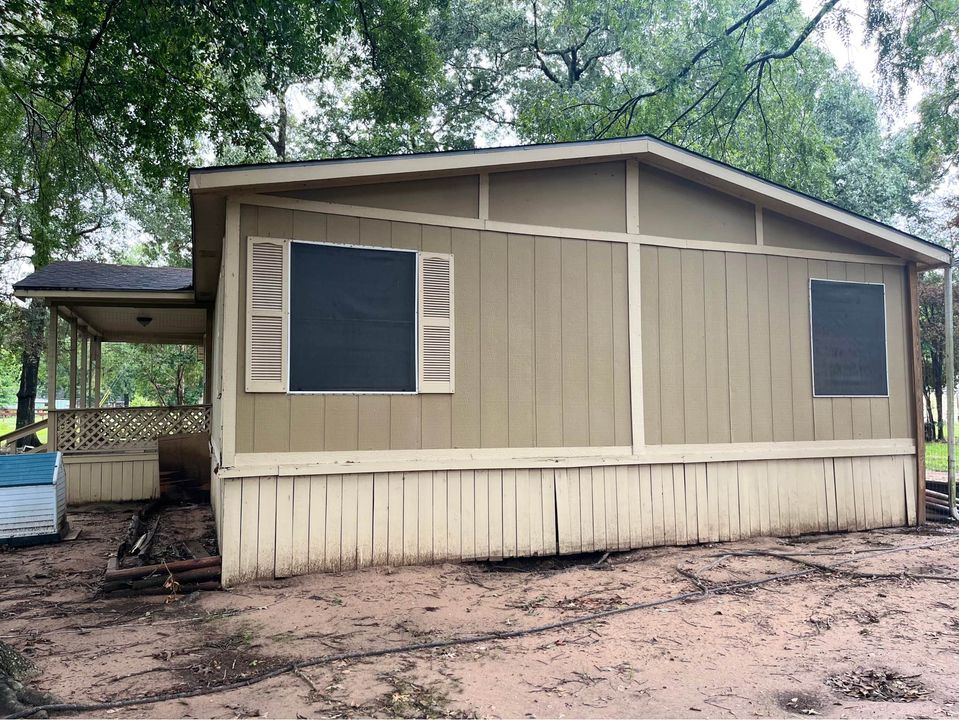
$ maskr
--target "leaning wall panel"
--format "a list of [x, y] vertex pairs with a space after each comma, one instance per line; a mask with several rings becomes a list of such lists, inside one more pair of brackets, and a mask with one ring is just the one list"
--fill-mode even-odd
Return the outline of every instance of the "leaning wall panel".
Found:
[[67, 503], [73, 505], [94, 502], [118, 502], [151, 499], [159, 496], [159, 476], [157, 456], [154, 452], [135, 455], [69, 455], [63, 458], [67, 484]]
[[916, 491], [913, 456], [891, 456], [752, 460], [646, 465], [363, 473], [318, 476], [226, 478], [213, 481], [220, 491], [217, 503], [225, 583], [322, 571], [337, 571], [376, 565], [398, 565], [621, 550], [678, 544], [697, 544], [765, 535], [787, 536], [830, 531], [849, 531], [915, 523]]

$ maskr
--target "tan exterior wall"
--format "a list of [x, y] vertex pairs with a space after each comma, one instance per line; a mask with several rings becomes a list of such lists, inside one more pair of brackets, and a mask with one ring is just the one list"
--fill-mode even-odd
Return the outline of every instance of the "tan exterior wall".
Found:
[[[642, 250], [642, 306], [644, 415], [647, 444], [711, 443], [874, 438], [915, 438], [913, 392], [910, 378], [909, 311], [905, 270], [902, 266], [837, 262], [644, 246]], [[882, 282], [886, 290], [889, 398], [812, 398], [808, 281], [812, 278]]]
[[489, 174], [489, 215], [491, 220], [621, 232], [625, 232], [626, 202], [626, 163], [620, 161]]
[[756, 244], [755, 205], [647, 165], [639, 165], [639, 231], [643, 234], [665, 237], [745, 244]]
[[115, 502], [151, 499], [159, 496], [159, 481], [157, 453], [140, 453], [136, 454], [94, 454], [66, 455], [63, 460], [67, 483], [67, 503], [71, 505], [94, 502]]
[[448, 215], [474, 218], [478, 217], [478, 174], [441, 178], [314, 189], [307, 189], [281, 192], [276, 195], [333, 203]]
[[792, 536], [807, 533], [897, 526], [916, 523], [916, 468], [914, 455], [877, 456], [532, 469], [401, 472], [286, 477], [266, 476], [224, 479], [221, 486], [222, 578], [226, 586], [247, 580], [363, 567], [585, 552], [722, 541], [762, 535]]
[[244, 392], [244, 352], [237, 353], [236, 453], [262, 453], [436, 448], [621, 446], [631, 444], [628, 338], [626, 244], [495, 233], [243, 205], [240, 216], [239, 348], [245, 347], [245, 240], [249, 235], [452, 252], [455, 259], [455, 355], [456, 391], [451, 395], [296, 395]]
[[882, 256], [889, 256], [879, 250], [782, 215], [778, 213], [763, 209], [763, 235], [765, 244], [772, 246], [832, 252]]

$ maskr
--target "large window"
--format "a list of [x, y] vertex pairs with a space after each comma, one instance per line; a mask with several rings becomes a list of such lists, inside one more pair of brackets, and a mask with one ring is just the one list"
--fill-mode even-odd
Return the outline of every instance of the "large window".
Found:
[[879, 284], [811, 279], [810, 284], [810, 296], [813, 376], [813, 394], [818, 397], [841, 396], [888, 396], [888, 388], [884, 286]]
[[293, 392], [416, 392], [417, 257], [415, 252], [292, 242], [290, 246], [289, 329], [289, 390]]

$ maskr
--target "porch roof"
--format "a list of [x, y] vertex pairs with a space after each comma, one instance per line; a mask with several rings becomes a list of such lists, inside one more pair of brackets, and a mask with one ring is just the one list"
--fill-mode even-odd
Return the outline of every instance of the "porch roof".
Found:
[[50, 264], [34, 272], [14, 285], [14, 291], [19, 296], [35, 296], [52, 297], [54, 292], [96, 291], [142, 293], [192, 293], [192, 268], [130, 266], [84, 261], [59, 261]]

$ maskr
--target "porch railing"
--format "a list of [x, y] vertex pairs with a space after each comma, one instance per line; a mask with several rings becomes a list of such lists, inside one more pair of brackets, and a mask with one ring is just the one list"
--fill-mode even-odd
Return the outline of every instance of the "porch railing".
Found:
[[[33, 435], [46, 428], [49, 420], [45, 418], [38, 421], [7, 433], [0, 436], [0, 454], [14, 454], [21, 451], [17, 446], [17, 441], [28, 436]], [[41, 446], [21, 450], [28, 453], [37, 452], [42, 452], [46, 449], [47, 445], [39, 445]]]
[[207, 405], [192, 406], [108, 408], [97, 408], [62, 410], [55, 411], [55, 449], [64, 453], [148, 451], [157, 449], [157, 439], [163, 436], [210, 431], [211, 406]]

